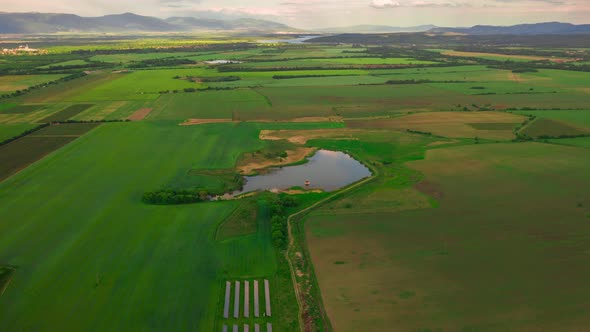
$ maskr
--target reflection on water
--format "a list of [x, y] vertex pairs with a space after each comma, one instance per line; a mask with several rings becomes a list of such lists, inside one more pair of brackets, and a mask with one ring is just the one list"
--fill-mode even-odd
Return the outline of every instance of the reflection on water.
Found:
[[241, 193], [249, 192], [259, 190], [286, 189], [297, 186], [301, 187], [305, 187], [306, 180], [310, 182], [308, 188], [315, 189], [322, 189], [326, 191], [331, 191], [339, 189], [371, 175], [371, 173], [368, 168], [345, 153], [326, 150], [319, 150], [310, 158], [306, 164], [281, 168], [272, 170], [270, 173], [258, 176], [246, 177], [247, 181]]

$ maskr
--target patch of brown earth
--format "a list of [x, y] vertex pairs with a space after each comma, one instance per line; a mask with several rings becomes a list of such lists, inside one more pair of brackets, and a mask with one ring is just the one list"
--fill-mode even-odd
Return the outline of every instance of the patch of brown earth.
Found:
[[279, 159], [280, 160], [272, 159], [260, 160], [248, 162], [247, 164], [237, 166], [238, 171], [243, 174], [251, 174], [255, 173], [260, 170], [265, 169], [270, 167], [283, 166], [295, 163], [300, 161], [313, 154], [317, 149], [308, 147], [302, 147], [287, 151], [287, 157]]
[[440, 199], [444, 197], [444, 194], [440, 185], [434, 183], [429, 181], [421, 181], [414, 186], [416, 189], [425, 194], [436, 199]]
[[232, 122], [232, 119], [189, 119], [179, 125], [184, 126], [198, 125], [212, 123], [223, 123]]
[[307, 130], [261, 130], [259, 137], [262, 140], [281, 140], [285, 139], [294, 144], [305, 144], [309, 140], [319, 138], [342, 139], [354, 139], [353, 134], [362, 132], [362, 130], [343, 129], [329, 129]]
[[128, 117], [129, 120], [134, 121], [140, 121], [146, 118], [153, 109], [154, 108], [142, 108], [133, 113], [132, 115]]

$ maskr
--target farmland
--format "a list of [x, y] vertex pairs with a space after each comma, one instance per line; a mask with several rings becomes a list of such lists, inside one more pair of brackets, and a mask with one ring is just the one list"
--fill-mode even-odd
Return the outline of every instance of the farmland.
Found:
[[[6, 331], [70, 331], [219, 331], [227, 327], [271, 323], [276, 331], [478, 331], [573, 330], [589, 325], [587, 254], [589, 250], [590, 120], [589, 77], [583, 65], [551, 60], [571, 49], [503, 49], [517, 54], [453, 51], [455, 45], [416, 45], [405, 47], [376, 45], [261, 42], [248, 37], [142, 36], [88, 36], [80, 41], [66, 34], [62, 39], [38, 41], [49, 53], [32, 56], [0, 57], [0, 96], [0, 141], [27, 134], [0, 146], [0, 323]], [[269, 173], [268, 166], [288, 167], [306, 162], [305, 156], [319, 149], [345, 152], [371, 170], [372, 176], [333, 193], [309, 189], [307, 185], [233, 196], [244, 184], [244, 175]], [[245, 315], [246, 280], [250, 310], [255, 304], [254, 281], [259, 281], [260, 316]], [[238, 60], [233, 63], [214, 63], [210, 60]], [[232, 310], [224, 317], [226, 301]], [[234, 302], [241, 306], [234, 318]], [[265, 315], [268, 302], [273, 315]], [[232, 285], [226, 300], [227, 281]], [[267, 301], [265, 279], [270, 290]]]

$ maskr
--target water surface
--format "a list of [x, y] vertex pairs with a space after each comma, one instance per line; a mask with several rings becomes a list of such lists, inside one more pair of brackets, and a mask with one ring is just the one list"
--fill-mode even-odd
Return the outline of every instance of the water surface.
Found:
[[310, 184], [307, 188], [314, 189], [322, 189], [326, 191], [333, 191], [339, 189], [371, 175], [370, 170], [364, 165], [345, 153], [326, 150], [319, 150], [313, 156], [309, 158], [307, 163], [300, 165], [272, 169], [270, 173], [251, 177], [246, 177], [246, 183], [241, 193], [249, 192], [258, 190], [287, 189], [298, 186], [305, 187], [305, 182], [309, 180]]

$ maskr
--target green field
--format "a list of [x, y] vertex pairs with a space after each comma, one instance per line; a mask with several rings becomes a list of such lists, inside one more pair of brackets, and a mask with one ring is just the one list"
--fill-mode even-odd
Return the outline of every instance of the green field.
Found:
[[[15, 273], [15, 280], [0, 301], [4, 327], [10, 330], [32, 329], [49, 330], [55, 325], [74, 330], [135, 330], [140, 329], [185, 330], [189, 329], [212, 330], [215, 320], [222, 280], [247, 276], [273, 277], [278, 266], [264, 226], [253, 236], [236, 238], [220, 244], [213, 239], [218, 224], [237, 206], [235, 202], [163, 207], [144, 205], [140, 199], [142, 192], [160, 187], [177, 174], [193, 168], [233, 167], [240, 152], [260, 146], [254, 126], [214, 125], [182, 128], [173, 123], [139, 123], [105, 124], [47, 158], [0, 184], [0, 211], [4, 221], [0, 226], [0, 261], [19, 267]], [[288, 316], [272, 320], [278, 328], [288, 321]], [[45, 234], [32, 245], [28, 239], [35, 234]], [[232, 135], [222, 135], [223, 130], [231, 130]], [[34, 187], [23, 185], [35, 179]], [[95, 317], [112, 317], [98, 322]], [[76, 309], [75, 318], [68, 313]], [[123, 316], [119, 315], [122, 311], [130, 313]], [[195, 143], [200, 147], [195, 154]], [[59, 305], [53, 300], [60, 297]]]
[[[424, 50], [448, 52], [466, 36], [419, 35], [430, 44], [297, 44], [256, 42], [257, 38], [284, 38], [278, 35], [250, 38], [213, 31], [206, 35], [179, 34], [126, 36], [117, 34], [18, 36], [49, 54], [4, 56], [0, 60], [0, 142], [43, 124], [52, 124], [0, 147], [0, 331], [221, 331], [223, 325], [272, 323], [275, 331], [287, 331], [584, 331], [590, 322], [588, 253], [590, 249], [590, 136], [590, 94], [590, 77], [583, 67], [566, 63], [533, 61], [574, 50], [511, 45], [510, 49], [535, 55], [508, 56], [505, 43], [493, 46], [493, 36], [476, 46], [491, 53], [442, 55]], [[298, 165], [317, 148], [346, 152], [372, 170], [373, 176], [336, 192], [319, 192], [296, 187], [286, 192], [231, 196], [245, 183], [242, 174], [265, 173], [267, 165]], [[270, 280], [272, 317], [222, 318], [226, 281]], [[59, 82], [11, 95], [14, 91], [55, 81]], [[211, 64], [210, 60], [240, 60], [237, 64]]]
[[49, 82], [57, 80], [67, 75], [51, 75], [29, 75], [7, 76], [0, 76], [0, 94], [9, 93], [19, 90], [27, 89], [27, 88]]

